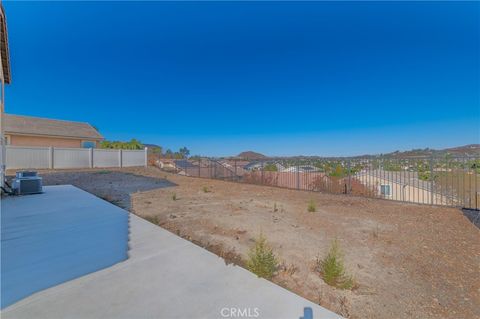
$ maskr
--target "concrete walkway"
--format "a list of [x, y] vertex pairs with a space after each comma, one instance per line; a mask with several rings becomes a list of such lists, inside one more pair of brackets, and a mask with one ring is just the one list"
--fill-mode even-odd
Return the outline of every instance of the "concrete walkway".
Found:
[[[299, 318], [303, 316], [305, 307], [310, 307], [313, 311], [313, 318], [340, 318], [339, 316], [266, 280], [260, 279], [243, 268], [231, 265], [226, 265], [222, 259], [202, 248], [130, 213], [130, 243], [129, 259], [107, 268], [39, 292], [12, 305], [2, 311], [2, 318], [46, 318], [50, 319], [63, 318], [253, 318]], [[100, 214], [109, 209], [119, 209], [114, 206], [106, 208], [105, 202], [89, 194], [71, 186], [56, 188], [61, 191], [56, 193], [70, 194], [78, 200], [90, 202], [99, 202]], [[51, 193], [50, 188], [46, 186], [46, 194], [33, 196], [43, 196]], [[67, 210], [69, 203], [64, 201], [61, 205]]]

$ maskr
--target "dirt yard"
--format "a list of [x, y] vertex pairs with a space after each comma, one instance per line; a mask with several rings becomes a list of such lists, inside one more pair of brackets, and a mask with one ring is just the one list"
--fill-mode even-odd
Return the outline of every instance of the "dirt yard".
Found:
[[[457, 209], [423, 206], [339, 195], [333, 195], [186, 177], [165, 173], [153, 168], [127, 169], [128, 174], [111, 171], [95, 171], [43, 173], [45, 184], [70, 183], [116, 203], [128, 204], [131, 193], [131, 211], [224, 257], [227, 261], [242, 265], [255, 238], [262, 232], [283, 264], [272, 281], [348, 318], [480, 318], [480, 231]], [[314, 270], [315, 258], [324, 256], [335, 238], [339, 241], [348, 271], [353, 275], [357, 286], [352, 290], [340, 290], [327, 285]], [[307, 205], [312, 199], [316, 204], [316, 212], [307, 212]], [[149, 181], [148, 187], [142, 186], [142, 179]]]

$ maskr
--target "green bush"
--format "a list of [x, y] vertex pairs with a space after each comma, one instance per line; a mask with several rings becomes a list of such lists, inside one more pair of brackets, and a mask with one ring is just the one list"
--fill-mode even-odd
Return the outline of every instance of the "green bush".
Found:
[[310, 200], [310, 201], [307, 208], [308, 212], [315, 212], [316, 210], [316, 205], [314, 201], [312, 200]]
[[274, 254], [272, 249], [268, 244], [265, 237], [261, 233], [258, 238], [255, 240], [255, 244], [250, 250], [248, 254], [247, 267], [250, 271], [256, 274], [257, 276], [268, 279], [271, 279], [278, 267], [278, 260]]
[[317, 271], [319, 271], [323, 279], [327, 284], [338, 288], [345, 289], [350, 289], [353, 287], [354, 283], [352, 276], [346, 274], [345, 267], [343, 261], [343, 257], [337, 240], [334, 240], [331, 245], [330, 249], [326, 257], [323, 260], [317, 259], [316, 266]]
[[208, 187], [206, 186], [205, 185], [202, 189], [204, 193], [208, 193], [209, 191]]
[[172, 196], [172, 200], [175, 201], [177, 200], [177, 196], [176, 193], [173, 193]]

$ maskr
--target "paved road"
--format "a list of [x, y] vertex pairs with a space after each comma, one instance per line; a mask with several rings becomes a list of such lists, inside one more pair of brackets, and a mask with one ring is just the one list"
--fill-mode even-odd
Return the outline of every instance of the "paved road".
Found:
[[[202, 248], [138, 217], [130, 213], [130, 224], [129, 259], [113, 266], [90, 274], [37, 293], [1, 311], [3, 319], [18, 318], [146, 318], [262, 318], [289, 319], [303, 317], [305, 307], [310, 307], [313, 312], [313, 318], [340, 318], [339, 316], [266, 280], [260, 279], [243, 268], [232, 265], [226, 265], [222, 259]], [[118, 208], [110, 204], [106, 207], [103, 201], [90, 194], [70, 186], [61, 187], [56, 189], [65, 196], [67, 193], [84, 202], [100, 202], [98, 214]], [[45, 196], [53, 189], [47, 187]], [[68, 207], [68, 201], [63, 204]]]

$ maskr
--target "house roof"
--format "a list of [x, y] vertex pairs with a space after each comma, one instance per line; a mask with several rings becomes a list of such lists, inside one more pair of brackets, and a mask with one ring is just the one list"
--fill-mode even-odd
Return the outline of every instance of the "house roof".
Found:
[[198, 166], [191, 163], [190, 161], [186, 160], [175, 160], [174, 162], [177, 168], [182, 168], [186, 169], [187, 168], [191, 168], [198, 167]]
[[8, 114], [4, 114], [4, 121], [5, 133], [8, 134], [37, 135], [62, 137], [73, 138], [96, 139], [103, 139], [103, 136], [93, 127], [88, 123], [68, 121], [16, 115]]
[[5, 83], [9, 84], [11, 80], [10, 63], [9, 56], [8, 41], [6, 21], [3, 5], [0, 3], [0, 51], [4, 80]]

